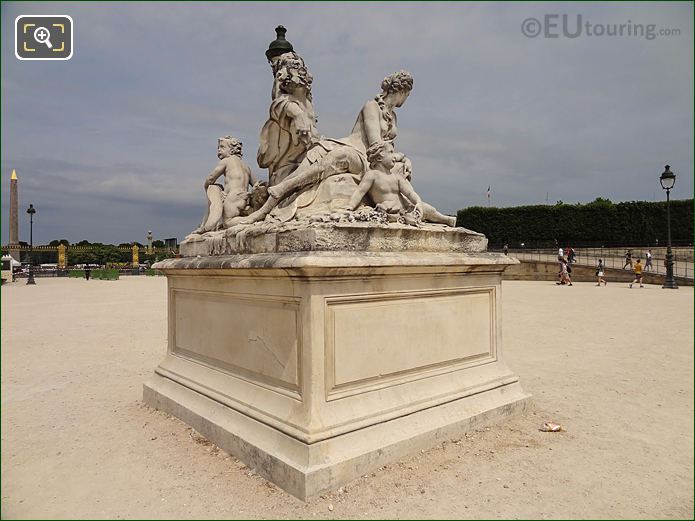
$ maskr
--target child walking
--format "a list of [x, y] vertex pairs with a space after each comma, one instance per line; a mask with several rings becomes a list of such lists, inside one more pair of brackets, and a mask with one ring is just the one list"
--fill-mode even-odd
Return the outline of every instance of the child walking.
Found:
[[595, 285], [600, 286], [602, 282], [605, 285], [603, 286], [608, 285], [607, 284], [604, 278], [603, 280], [604, 274], [604, 267], [602, 261], [602, 259], [599, 259], [596, 271], [597, 280], [597, 284]]
[[629, 287], [632, 288], [634, 284], [639, 282], [640, 287], [643, 288], [644, 286], [642, 282], [642, 277], [643, 267], [639, 258], [638, 258], [635, 264], [634, 269], [635, 278], [632, 283], [629, 284]]

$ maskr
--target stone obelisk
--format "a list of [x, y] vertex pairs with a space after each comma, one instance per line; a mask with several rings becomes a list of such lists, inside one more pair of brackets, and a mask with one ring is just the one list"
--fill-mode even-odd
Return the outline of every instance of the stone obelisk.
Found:
[[[14, 169], [13, 169], [10, 182], [10, 216], [9, 221], [10, 225], [9, 234], [9, 245], [15, 245], [19, 243], [18, 216], [18, 178]], [[15, 250], [9, 249], [9, 253], [14, 259], [18, 261], [20, 260], [19, 256], [20, 254], [19, 250]]]

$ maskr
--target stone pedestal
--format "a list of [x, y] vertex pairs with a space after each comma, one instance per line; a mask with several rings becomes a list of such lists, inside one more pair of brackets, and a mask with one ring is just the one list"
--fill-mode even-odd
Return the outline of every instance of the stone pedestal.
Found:
[[516, 262], [503, 255], [487, 253], [302, 252], [196, 257], [166, 260], [156, 265], [168, 278], [168, 351], [154, 375], [144, 386], [144, 402], [180, 418], [214, 443], [290, 493], [302, 499], [339, 486], [384, 464], [468, 431], [476, 423], [508, 415], [525, 406], [527, 397], [502, 358], [500, 317], [501, 275], [506, 266]]

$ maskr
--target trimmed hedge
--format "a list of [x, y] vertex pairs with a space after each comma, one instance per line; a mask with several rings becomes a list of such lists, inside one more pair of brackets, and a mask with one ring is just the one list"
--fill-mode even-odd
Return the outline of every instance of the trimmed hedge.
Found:
[[98, 270], [91, 270], [91, 277], [98, 280], [119, 280], [119, 269], [100, 269]]
[[[90, 278], [98, 280], [119, 280], [119, 270], [115, 269], [91, 269], [90, 272]], [[70, 278], [85, 278], [85, 270], [71, 270], [67, 273]]]
[[[118, 280], [119, 276], [119, 271], [116, 269], [90, 269], [90, 278], [98, 280]], [[68, 276], [71, 278], [86, 278], [85, 274], [85, 270], [70, 270]]]
[[[561, 245], [569, 244], [579, 247], [585, 245], [656, 245], [667, 245], [667, 217], [666, 202], [625, 202], [616, 204], [604, 199], [599, 199], [587, 204], [567, 204], [523, 206], [505, 208], [471, 207], [457, 211], [457, 225], [471, 229], [486, 235], [490, 245], [508, 244], [514, 248], [522, 242], [528, 247], [554, 246], [556, 239]], [[671, 201], [671, 231], [673, 244], [692, 245], [693, 241], [693, 199]]]

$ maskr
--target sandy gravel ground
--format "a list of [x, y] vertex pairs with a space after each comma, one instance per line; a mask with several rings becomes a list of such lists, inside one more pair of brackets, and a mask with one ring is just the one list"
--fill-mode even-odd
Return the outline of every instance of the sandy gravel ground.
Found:
[[[1, 514], [3, 518], [629, 518], [693, 518], [693, 287], [670, 292], [655, 286], [631, 290], [621, 283], [599, 288], [587, 282], [561, 288], [550, 282], [503, 282], [504, 347], [509, 365], [519, 374], [526, 390], [533, 394], [533, 406], [527, 415], [475, 432], [361, 478], [332, 493], [306, 503], [294, 499], [203, 439], [181, 422], [141, 404], [141, 385], [165, 352], [165, 279], [140, 277], [109, 281], [39, 279], [35, 288], [21, 284], [2, 287], [2, 439]], [[566, 433], [539, 433], [538, 426], [547, 419], [564, 424]]]

